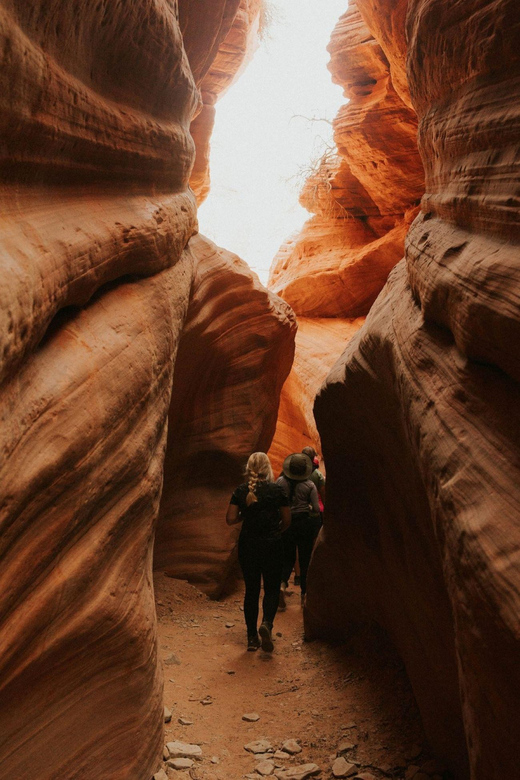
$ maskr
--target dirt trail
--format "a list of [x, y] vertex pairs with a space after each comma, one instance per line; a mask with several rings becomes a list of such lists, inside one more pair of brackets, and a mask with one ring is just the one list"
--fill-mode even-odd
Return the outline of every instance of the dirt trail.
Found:
[[[313, 762], [322, 769], [321, 778], [332, 777], [331, 767], [340, 743], [350, 742], [355, 746], [344, 753], [346, 760], [359, 765], [358, 773], [369, 772], [376, 778], [413, 776], [409, 765], [422, 766], [429, 760], [416, 707], [400, 662], [375, 636], [356, 637], [347, 644], [331, 646], [321, 642], [304, 643], [299, 592], [292, 587], [286, 612], [277, 614], [274, 631], [278, 633], [273, 654], [246, 652], [246, 636], [240, 593], [220, 602], [211, 601], [189, 584], [158, 575], [156, 585], [160, 656], [164, 662], [165, 704], [172, 712], [172, 721], [165, 725], [165, 743], [173, 740], [201, 744], [204, 759], [187, 772], [174, 770], [164, 766], [168, 776], [181, 780], [236, 780], [254, 772], [258, 760], [244, 749], [245, 743], [265, 737], [278, 749], [286, 739], [298, 739], [303, 749], [299, 755], [275, 762], [284, 767]], [[252, 724], [241, 719], [245, 713], [257, 713], [261, 718]], [[179, 717], [192, 721], [192, 725], [180, 725]], [[439, 770], [428, 764], [430, 777]]]

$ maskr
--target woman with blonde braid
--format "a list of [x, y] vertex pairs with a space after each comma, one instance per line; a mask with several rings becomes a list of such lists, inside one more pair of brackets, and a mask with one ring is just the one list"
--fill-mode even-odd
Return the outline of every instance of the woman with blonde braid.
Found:
[[[282, 532], [290, 526], [290, 513], [289, 500], [283, 489], [273, 481], [273, 472], [268, 456], [260, 451], [249, 456], [245, 474], [247, 481], [239, 486], [232, 495], [226, 517], [228, 525], [242, 522], [238, 545], [238, 554], [245, 584], [244, 613], [247, 629], [248, 651], [255, 651], [261, 646], [265, 652], [273, 651], [272, 633], [273, 623], [278, 606], [283, 560]], [[258, 630], [259, 599], [262, 579], [264, 591], [262, 624]]]

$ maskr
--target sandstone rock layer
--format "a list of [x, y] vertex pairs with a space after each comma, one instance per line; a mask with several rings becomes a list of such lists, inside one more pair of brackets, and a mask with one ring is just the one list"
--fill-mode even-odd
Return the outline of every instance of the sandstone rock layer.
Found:
[[316, 402], [315, 410], [327, 465], [328, 499], [325, 527], [311, 566], [306, 623], [308, 632], [347, 631], [358, 621], [375, 620], [385, 627], [404, 658], [432, 747], [450, 762], [457, 776], [474, 780], [496, 780], [516, 774], [520, 682], [517, 660], [520, 643], [519, 602], [520, 421], [518, 417], [519, 237], [518, 222], [519, 150], [520, 20], [516, 2], [473, 0], [448, 6], [438, 0], [409, 0], [406, 29], [388, 31], [397, 18], [386, 2], [360, 2], [368, 23], [388, 12], [373, 32], [401, 63], [406, 36], [410, 96], [419, 118], [418, 142], [426, 173], [426, 194], [407, 238], [405, 260], [395, 268], [364, 324], [332, 371]]
[[195, 267], [190, 304], [178, 352], [169, 418], [169, 438], [155, 556], [155, 568], [197, 584], [214, 597], [220, 593], [233, 566], [237, 529], [227, 527], [223, 521], [231, 493], [241, 481], [245, 463], [251, 451], [268, 451], [275, 430], [281, 388], [290, 370], [294, 355], [295, 319], [289, 306], [265, 289], [243, 261], [198, 234], [189, 244]]
[[[36, 774], [45, 780], [149, 780], [158, 765], [162, 744], [162, 681], [157, 662], [155, 615], [151, 575], [155, 525], [160, 503], [175, 359], [188, 309], [192, 315], [204, 287], [202, 322], [189, 321], [191, 344], [199, 350], [198, 335], [210, 350], [242, 323], [243, 309], [232, 309], [233, 291], [259, 302], [252, 324], [262, 335], [243, 335], [235, 347], [234, 389], [207, 390], [210, 403], [225, 401], [241, 410], [249, 386], [266, 384], [264, 352], [275, 353], [278, 334], [290, 350], [291, 323], [281, 327], [276, 302], [246, 275], [238, 260], [201, 269], [187, 242], [196, 231], [195, 199], [188, 186], [196, 151], [189, 126], [202, 101], [196, 85], [219, 78], [211, 70], [241, 11], [237, 0], [200, 3], [141, 0], [76, 4], [35, 0], [0, 1], [0, 38], [3, 55], [0, 103], [0, 269], [0, 485], [0, 762], [2, 776], [26, 780]], [[276, 412], [276, 393], [286, 371], [280, 358], [280, 375], [271, 381], [272, 398], [264, 419], [260, 408], [253, 425], [267, 448]], [[240, 348], [257, 348], [254, 366]], [[227, 381], [216, 365], [215, 384]], [[199, 362], [211, 370], [211, 354]], [[195, 459], [196, 441], [191, 441], [190, 457]], [[181, 427], [182, 409], [172, 423]], [[218, 428], [219, 410], [211, 409]], [[221, 76], [229, 81], [231, 66]]]

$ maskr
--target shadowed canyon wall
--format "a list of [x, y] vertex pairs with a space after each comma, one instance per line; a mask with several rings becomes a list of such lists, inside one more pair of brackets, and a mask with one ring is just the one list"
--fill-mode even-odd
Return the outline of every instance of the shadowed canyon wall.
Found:
[[520, 441], [518, 348], [519, 344], [519, 168], [520, 14], [513, 0], [471, 0], [450, 4], [436, 0], [411, 0], [392, 4], [384, 0], [358, 0], [359, 10], [384, 51], [397, 93], [406, 101], [408, 92], [419, 119], [418, 144], [427, 177], [421, 208], [407, 235], [405, 257], [394, 269], [361, 328], [331, 372], [315, 403], [315, 413], [328, 471], [326, 521], [311, 564], [305, 631], [310, 635], [343, 634], [359, 622], [376, 621], [386, 629], [404, 659], [432, 747], [450, 763], [459, 779], [494, 780], [517, 775], [519, 701], [519, 579]]
[[[162, 747], [162, 680], [157, 666], [155, 614], [151, 576], [155, 525], [160, 503], [169, 414], [171, 439], [175, 447], [175, 425], [182, 429], [182, 445], [196, 462], [196, 419], [188, 436], [181, 409], [169, 407], [187, 396], [201, 376], [188, 372], [185, 345], [206, 355], [204, 388], [215, 432], [234, 412], [213, 408], [215, 403], [233, 404], [242, 416], [253, 387], [268, 387], [264, 363], [273, 358], [281, 373], [270, 380], [271, 405], [240, 438], [243, 449], [268, 438], [275, 425], [277, 392], [289, 368], [295, 326], [288, 306], [264, 291], [242, 264], [198, 237], [186, 248], [197, 229], [195, 198], [188, 185], [196, 152], [189, 126], [202, 104], [197, 85], [219, 77], [212, 70], [229, 48], [229, 35], [248, 40], [247, 23], [254, 27], [254, 3], [150, 0], [72, 4], [63, 0], [1, 0], [0, 38], [3, 55], [0, 103], [1, 290], [0, 497], [0, 763], [2, 776], [25, 780], [37, 773], [46, 780], [147, 780], [156, 768]], [[217, 364], [212, 380], [207, 367], [221, 340], [233, 386], [226, 391], [223, 367]], [[230, 82], [247, 53], [245, 43], [240, 55], [217, 67], [223, 84]], [[255, 336], [246, 334], [241, 305], [228, 309], [233, 290], [247, 300]], [[174, 368], [179, 343], [184, 363]], [[210, 434], [199, 443], [206, 453]], [[252, 340], [257, 352], [249, 363]]]

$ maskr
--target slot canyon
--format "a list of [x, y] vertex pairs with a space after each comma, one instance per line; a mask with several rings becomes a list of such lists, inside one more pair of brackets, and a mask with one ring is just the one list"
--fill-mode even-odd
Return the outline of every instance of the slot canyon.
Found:
[[[328, 44], [330, 78], [343, 89], [345, 101], [333, 122], [334, 146], [310, 172], [299, 197], [310, 218], [275, 254], [266, 287], [243, 259], [200, 234], [196, 211], [211, 191], [209, 151], [218, 102], [254, 56], [266, 9], [261, 0], [0, 0], [1, 225], [0, 780], [237, 780], [247, 778], [353, 777], [362, 780], [514, 780], [519, 777], [520, 703], [520, 7], [517, 0], [348, 0]], [[277, 475], [286, 455], [307, 445], [322, 455], [327, 477], [324, 520], [311, 559], [305, 607], [292, 605], [274, 626], [280, 631], [272, 657], [245, 653], [236, 527], [225, 525], [226, 510], [250, 452], [268, 452]], [[224, 730], [219, 697], [237, 710], [236, 738], [244, 760], [226, 754], [172, 768], [165, 742], [204, 742], [184, 713], [201, 712], [209, 734]], [[264, 747], [264, 770], [255, 772], [241, 745], [251, 740], [273, 741], [281, 718], [287, 722], [284, 738], [299, 736], [304, 757]], [[252, 681], [260, 686], [259, 724], [240, 721]], [[178, 680], [191, 691], [210, 683], [214, 695], [182, 699]]]

